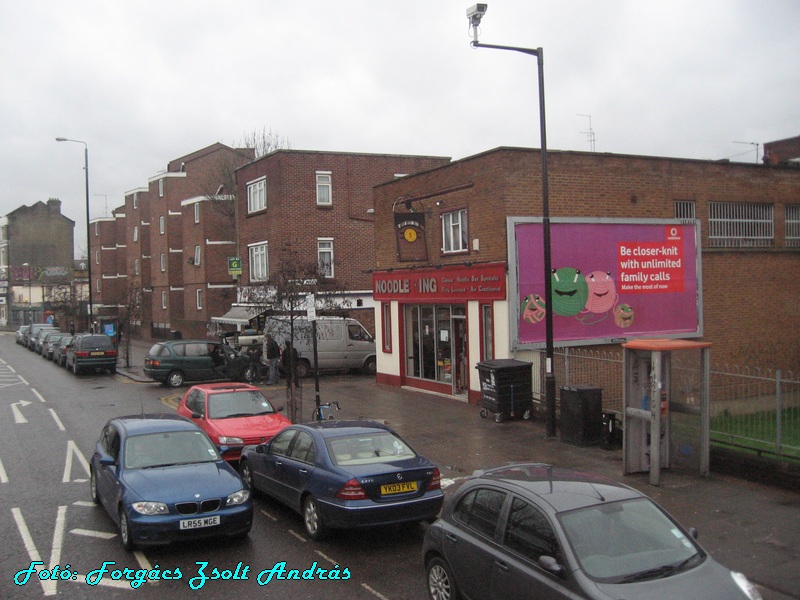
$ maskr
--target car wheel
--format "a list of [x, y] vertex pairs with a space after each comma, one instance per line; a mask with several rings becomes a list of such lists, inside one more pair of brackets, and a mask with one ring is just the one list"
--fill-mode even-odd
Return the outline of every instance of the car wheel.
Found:
[[310, 363], [303, 360], [300, 360], [295, 366], [295, 368], [298, 379], [302, 379], [308, 376], [311, 370]]
[[532, 417], [532, 410], [530, 409], [528, 409], [524, 411], [523, 416], [523, 420], [530, 420]]
[[318, 541], [323, 539], [327, 534], [327, 530], [323, 522], [320, 514], [318, 505], [314, 497], [309, 495], [304, 501], [302, 514], [304, 525], [306, 532], [312, 540]]
[[254, 486], [253, 481], [252, 471], [248, 461], [244, 459], [240, 459], [239, 469], [240, 475], [242, 479], [247, 486], [251, 493], [251, 495], [255, 496], [257, 492]]
[[364, 364], [363, 369], [364, 373], [368, 375], [376, 375], [377, 369], [376, 357], [370, 357]]
[[111, 367], [109, 369], [110, 374], [112, 375], [116, 374], [117, 370], [117, 367], [115, 366]]
[[120, 507], [119, 512], [119, 525], [120, 539], [123, 546], [126, 550], [132, 550], [134, 546], [132, 539], [132, 534], [128, 517], [123, 507]]
[[174, 388], [181, 387], [185, 380], [184, 376], [182, 372], [176, 370], [169, 373], [166, 379], [167, 386]]
[[427, 585], [428, 597], [432, 600], [458, 600], [460, 596], [453, 578], [452, 572], [448, 564], [441, 558], [437, 556], [430, 561], [427, 566]]
[[78, 366], [76, 361], [75, 363], [74, 361], [72, 368], [74, 375], [78, 376], [79, 375], [81, 371]]
[[100, 499], [97, 488], [97, 480], [95, 471], [92, 467], [90, 470], [90, 489], [91, 497], [92, 501], [96, 504], [100, 504]]

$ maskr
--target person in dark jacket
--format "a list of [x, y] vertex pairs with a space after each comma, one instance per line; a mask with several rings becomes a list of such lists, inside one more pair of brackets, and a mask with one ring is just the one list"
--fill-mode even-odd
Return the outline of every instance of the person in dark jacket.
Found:
[[267, 385], [274, 385], [279, 383], [280, 375], [278, 365], [281, 356], [280, 347], [274, 338], [270, 334], [266, 334], [264, 340], [264, 352], [268, 368], [268, 376]]
[[296, 369], [299, 362], [299, 355], [296, 349], [292, 345], [290, 341], [286, 339], [281, 358], [284, 372], [287, 380], [287, 387], [293, 384], [296, 386], [298, 383], [296, 375]]

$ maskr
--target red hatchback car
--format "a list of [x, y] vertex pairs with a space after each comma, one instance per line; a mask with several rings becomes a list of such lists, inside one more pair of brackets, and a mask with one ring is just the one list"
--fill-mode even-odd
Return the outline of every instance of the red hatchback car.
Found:
[[225, 382], [197, 385], [190, 388], [182, 398], [177, 409], [177, 413], [190, 419], [207, 433], [220, 450], [224, 459], [234, 464], [239, 461], [241, 450], [245, 445], [265, 443], [286, 426], [291, 425], [291, 421], [280, 413], [283, 409], [282, 405], [275, 407], [259, 388], [249, 384]]

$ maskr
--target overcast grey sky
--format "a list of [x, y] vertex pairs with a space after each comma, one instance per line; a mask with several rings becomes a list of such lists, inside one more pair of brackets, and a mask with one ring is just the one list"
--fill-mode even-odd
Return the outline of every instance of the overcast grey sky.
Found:
[[[34, 0], [4, 3], [0, 25], [0, 126], [2, 134], [0, 215], [54, 196], [62, 200], [62, 212], [76, 222], [76, 247], [85, 251], [85, 198], [82, 144], [55, 143], [57, 135], [88, 142], [92, 218], [102, 217], [124, 202], [124, 192], [144, 185], [171, 160], [216, 142], [235, 145], [247, 134], [267, 128], [290, 141], [294, 149], [438, 155], [461, 158], [500, 146], [539, 147], [536, 58], [516, 53], [472, 48], [466, 10], [473, 0], [130, 0]], [[800, 0], [489, 0], [479, 41], [543, 49], [549, 149], [589, 151], [589, 114], [597, 152], [756, 162], [756, 144], [800, 135]]]

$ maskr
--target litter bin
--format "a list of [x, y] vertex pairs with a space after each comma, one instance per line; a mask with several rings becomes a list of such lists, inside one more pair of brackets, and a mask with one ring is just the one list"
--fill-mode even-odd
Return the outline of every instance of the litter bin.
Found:
[[588, 446], [602, 443], [604, 434], [602, 410], [602, 388], [582, 385], [567, 387], [560, 387], [560, 394], [561, 416], [560, 421], [562, 442], [580, 446]]
[[515, 418], [530, 419], [532, 412], [532, 364], [512, 359], [500, 359], [479, 362], [476, 366], [478, 370], [481, 387], [481, 417], [487, 417], [490, 412], [494, 413], [495, 421], [499, 423], [507, 418]]

